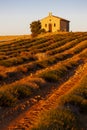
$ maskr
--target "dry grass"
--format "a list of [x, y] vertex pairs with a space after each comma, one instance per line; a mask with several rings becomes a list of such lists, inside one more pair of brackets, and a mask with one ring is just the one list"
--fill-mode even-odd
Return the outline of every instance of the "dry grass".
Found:
[[16, 35], [18, 36], [12, 35], [14, 36], [0, 36], [0, 41], [3, 40], [1, 41], [5, 41], [17, 39], [24, 39], [31, 38], [31, 36], [29, 35]]

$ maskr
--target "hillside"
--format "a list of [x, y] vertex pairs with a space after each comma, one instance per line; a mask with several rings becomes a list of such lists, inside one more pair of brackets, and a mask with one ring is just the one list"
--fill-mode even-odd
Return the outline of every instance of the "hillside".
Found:
[[71, 130], [69, 129], [78, 130], [86, 130], [87, 126], [86, 121], [87, 123], [87, 32], [80, 32], [74, 33], [62, 33], [46, 35], [35, 38], [22, 37], [3, 41], [0, 41], [0, 116], [0, 129], [3, 130], [11, 129], [12, 130], [52, 130]]

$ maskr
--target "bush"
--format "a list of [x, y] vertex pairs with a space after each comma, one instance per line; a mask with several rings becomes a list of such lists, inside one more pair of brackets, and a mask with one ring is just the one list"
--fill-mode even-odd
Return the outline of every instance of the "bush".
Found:
[[8, 91], [4, 92], [0, 92], [0, 106], [9, 107], [10, 106], [14, 106], [15, 105], [17, 100], [16, 97], [15, 97]]
[[72, 62], [68, 62], [64, 64], [62, 64], [58, 66], [54, 69], [45, 71], [46, 72], [43, 72], [39, 75], [40, 77], [45, 79], [46, 81], [51, 82], [59, 82], [64, 79], [67, 73], [71, 71], [69, 70], [72, 70], [72, 68], [74, 72], [74, 68], [77, 64], [76, 62], [70, 61]]
[[29, 87], [31, 86], [25, 85], [16, 85], [18, 86], [14, 86], [14, 88], [13, 88], [11, 93], [16, 97], [19, 99], [24, 99], [22, 98], [30, 97], [31, 96], [33, 92], [33, 88]]
[[26, 99], [24, 98], [31, 97], [34, 93], [34, 91], [35, 93], [38, 88], [37, 89], [33, 87], [29, 86], [31, 85], [22, 84], [18, 84], [20, 85], [9, 86], [7, 87], [6, 85], [6, 88], [2, 90], [0, 90], [0, 106], [9, 107], [13, 106], [17, 104], [19, 100]]
[[58, 109], [52, 110], [51, 111], [47, 113], [46, 112], [44, 116], [44, 113], [42, 118], [41, 118], [39, 123], [38, 126], [35, 127], [31, 130], [72, 130], [70, 129], [75, 130], [79, 130], [79, 127], [77, 118], [75, 116], [70, 110], [64, 109], [61, 110], [57, 108]]
[[30, 25], [31, 30], [32, 34], [33, 38], [34, 37], [41, 33], [41, 23], [38, 19], [38, 21], [33, 21]]
[[51, 82], [58, 82], [59, 78], [54, 72], [55, 71], [50, 71], [43, 73], [40, 75], [42, 79], [43, 77], [46, 81]]

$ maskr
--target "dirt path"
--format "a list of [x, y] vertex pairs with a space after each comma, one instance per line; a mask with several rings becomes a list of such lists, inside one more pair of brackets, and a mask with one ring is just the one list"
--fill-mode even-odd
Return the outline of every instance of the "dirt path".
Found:
[[81, 65], [73, 76], [70, 77], [69, 80], [64, 83], [58, 88], [56, 89], [50, 94], [49, 95], [46, 99], [42, 99], [40, 100], [34, 105], [30, 108], [20, 115], [14, 120], [10, 122], [10, 123], [6, 128], [2, 128], [2, 130], [30, 130], [34, 124], [38, 121], [39, 118], [41, 113], [44, 111], [48, 111], [53, 108], [54, 108], [58, 105], [58, 101], [59, 97], [63, 95], [71, 89], [72, 89], [73, 86], [78, 82], [79, 82], [82, 77], [82, 75], [85, 75], [87, 71], [87, 64], [83, 65]]

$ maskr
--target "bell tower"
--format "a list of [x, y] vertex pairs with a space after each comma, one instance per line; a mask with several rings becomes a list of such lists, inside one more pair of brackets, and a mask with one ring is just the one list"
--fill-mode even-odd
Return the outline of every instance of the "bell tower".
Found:
[[49, 16], [52, 16], [52, 12], [49, 12]]

